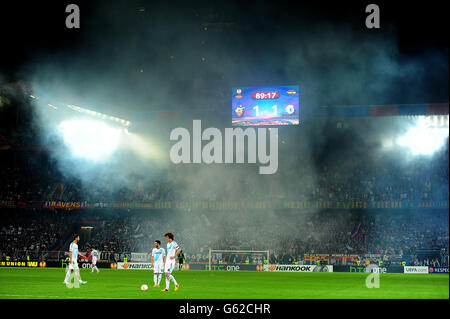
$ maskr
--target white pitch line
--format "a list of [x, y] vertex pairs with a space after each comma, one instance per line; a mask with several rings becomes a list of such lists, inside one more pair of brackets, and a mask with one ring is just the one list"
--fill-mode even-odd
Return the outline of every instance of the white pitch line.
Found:
[[[52, 298], [71, 299], [136, 299], [134, 298], [126, 298], [102, 297], [91, 297], [93, 298], [86, 297], [82, 297], [62, 296], [50, 296], [36, 295], [8, 294], [0, 294], [0, 297], [4, 296], [9, 297], [33, 297], [42, 299], [47, 298]], [[23, 299], [27, 299], [29, 298], [25, 298]]]
[[0, 296], [18, 297], [29, 297], [46, 298], [63, 298], [68, 299], [66, 298], [73, 299], [71, 298], [84, 299], [89, 299], [85, 297], [80, 297], [62, 296], [50, 296], [32, 295], [24, 295], [6, 294], [0, 294]]

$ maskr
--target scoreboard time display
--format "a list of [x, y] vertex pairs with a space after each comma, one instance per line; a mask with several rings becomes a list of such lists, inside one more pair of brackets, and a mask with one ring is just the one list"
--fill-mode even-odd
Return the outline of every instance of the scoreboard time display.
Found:
[[233, 88], [232, 103], [232, 126], [254, 126], [295, 125], [299, 124], [299, 86], [275, 86], [273, 87], [245, 87]]

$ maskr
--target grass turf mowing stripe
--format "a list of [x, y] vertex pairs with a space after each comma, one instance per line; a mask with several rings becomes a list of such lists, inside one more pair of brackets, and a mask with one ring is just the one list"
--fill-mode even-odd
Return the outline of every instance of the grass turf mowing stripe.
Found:
[[[169, 292], [160, 292], [165, 286], [164, 275], [159, 288], [153, 287], [153, 272], [148, 270], [121, 270], [101, 269], [100, 273], [92, 272], [88, 269], [80, 269], [82, 279], [88, 283], [77, 288], [68, 289], [62, 282], [66, 273], [63, 269], [51, 268], [0, 268], [0, 298], [5, 299], [13, 298], [24, 299], [81, 299], [129, 299], [254, 299], [378, 299], [449, 299], [449, 276], [438, 274], [380, 274], [380, 288], [369, 289], [364, 285], [368, 274], [360, 273], [327, 273], [249, 272], [203, 271], [174, 271], [173, 274], [180, 285], [180, 291], [174, 292], [172, 283]], [[149, 286], [149, 290], [144, 292], [140, 290], [140, 286], [145, 283]]]

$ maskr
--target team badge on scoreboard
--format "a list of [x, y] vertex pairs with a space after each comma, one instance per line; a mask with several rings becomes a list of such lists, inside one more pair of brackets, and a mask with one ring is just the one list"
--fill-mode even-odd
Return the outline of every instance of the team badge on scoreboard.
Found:
[[285, 125], [299, 125], [299, 87], [295, 85], [288, 86], [254, 87], [237, 88], [233, 89], [232, 104], [232, 126], [262, 126]]
[[241, 105], [240, 107], [236, 108], [235, 113], [240, 117], [242, 117], [245, 107], [244, 109]]

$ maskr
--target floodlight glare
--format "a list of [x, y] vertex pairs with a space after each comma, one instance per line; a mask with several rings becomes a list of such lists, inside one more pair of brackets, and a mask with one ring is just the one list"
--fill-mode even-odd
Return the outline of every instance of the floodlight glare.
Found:
[[60, 123], [59, 128], [65, 142], [71, 150], [74, 156], [87, 159], [95, 162], [104, 161], [116, 150], [119, 144], [121, 129], [113, 128], [100, 121], [90, 120], [68, 120]]
[[413, 155], [430, 155], [441, 148], [443, 146], [449, 135], [449, 131], [448, 128], [438, 127], [430, 127], [418, 126], [412, 128], [403, 136], [397, 139], [397, 144], [404, 147], [408, 147]]

